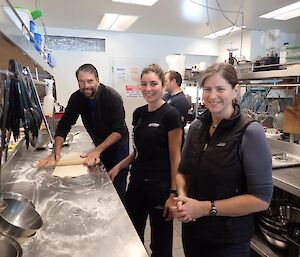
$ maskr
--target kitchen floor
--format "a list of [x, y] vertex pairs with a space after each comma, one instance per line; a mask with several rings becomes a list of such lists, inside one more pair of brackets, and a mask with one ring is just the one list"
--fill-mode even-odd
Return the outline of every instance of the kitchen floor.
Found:
[[[184, 254], [182, 245], [181, 234], [181, 222], [177, 221], [179, 220], [174, 220], [173, 225], [173, 257], [185, 257]], [[150, 244], [150, 228], [149, 219], [148, 219], [145, 231], [145, 246], [149, 256], [151, 255], [151, 251], [149, 246]]]

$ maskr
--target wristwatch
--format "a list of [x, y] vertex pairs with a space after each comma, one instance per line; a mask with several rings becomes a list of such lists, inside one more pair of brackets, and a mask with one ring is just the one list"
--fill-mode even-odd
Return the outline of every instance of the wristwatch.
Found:
[[216, 210], [215, 202], [213, 201], [211, 201], [210, 217], [211, 216], [216, 216], [217, 214], [217, 208]]

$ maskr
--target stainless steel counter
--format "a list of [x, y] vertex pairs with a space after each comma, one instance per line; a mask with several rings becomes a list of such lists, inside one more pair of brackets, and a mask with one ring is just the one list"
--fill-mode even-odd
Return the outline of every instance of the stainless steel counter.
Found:
[[[279, 168], [273, 169], [272, 173], [273, 181], [273, 185], [279, 188], [296, 196], [300, 197], [300, 166], [295, 167], [291, 167]], [[255, 234], [251, 241], [251, 247], [259, 256], [270, 257], [281, 257], [286, 256], [286, 252], [282, 252], [275, 248], [270, 246], [259, 234]], [[268, 139], [272, 152], [281, 152], [289, 154], [296, 156], [300, 156], [300, 145], [298, 145], [274, 139]]]
[[[300, 166], [296, 166], [298, 167], [290, 167], [275, 169], [274, 168], [272, 173], [273, 177], [273, 185], [284, 190], [298, 197], [300, 197]], [[300, 145], [295, 144], [277, 140], [273, 139], [268, 139], [270, 145], [272, 149], [273, 150], [282, 151], [282, 152], [297, 156], [300, 156]]]
[[[37, 210], [42, 217], [44, 223], [41, 229], [31, 238], [22, 243], [23, 257], [83, 257], [87, 256], [116, 257], [144, 257], [148, 256], [145, 249], [138, 236], [106, 172], [98, 168], [89, 168], [89, 174], [74, 178], [58, 178], [51, 175], [53, 169], [46, 169], [36, 170], [35, 161], [50, 153], [50, 150], [36, 151], [32, 148], [27, 151], [24, 145], [15, 156], [13, 162], [6, 166], [3, 175], [5, 185], [4, 189], [21, 193], [33, 201]], [[87, 133], [81, 132], [70, 146], [63, 149], [63, 153], [74, 152], [84, 152], [92, 148], [91, 140]]]

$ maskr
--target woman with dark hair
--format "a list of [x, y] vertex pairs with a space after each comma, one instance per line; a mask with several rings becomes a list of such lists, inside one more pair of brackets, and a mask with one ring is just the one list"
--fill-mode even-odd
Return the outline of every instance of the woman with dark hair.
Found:
[[147, 219], [149, 215], [151, 230], [151, 242], [150, 247], [152, 251], [152, 257], [172, 257], [172, 250], [173, 228], [171, 207], [175, 205], [174, 196], [176, 196], [176, 184], [175, 180], [176, 174], [180, 160], [180, 150], [182, 134], [181, 121], [180, 116], [176, 110], [162, 99], [162, 95], [164, 91], [164, 72], [157, 64], [147, 66], [142, 72], [141, 77], [141, 92], [147, 104], [136, 109], [133, 114], [133, 135], [132, 133], [134, 151], [129, 156], [119, 163], [108, 173], [112, 180], [117, 175], [119, 170], [123, 169], [131, 164], [130, 179], [125, 199], [125, 204], [130, 217], [143, 243], [144, 241], [144, 233]]
[[240, 109], [236, 102], [239, 89], [237, 74], [233, 66], [226, 63], [217, 63], [207, 68], [202, 77], [201, 86], [203, 90], [203, 100], [207, 110], [196, 120], [191, 124], [183, 150], [179, 167], [179, 172], [176, 178], [178, 194], [177, 207], [174, 211], [174, 216], [183, 222], [183, 244], [186, 257], [245, 257], [250, 255], [250, 241], [254, 231], [252, 214], [268, 208], [272, 195], [272, 169], [271, 152], [267, 143], [263, 128], [259, 123], [241, 114]]

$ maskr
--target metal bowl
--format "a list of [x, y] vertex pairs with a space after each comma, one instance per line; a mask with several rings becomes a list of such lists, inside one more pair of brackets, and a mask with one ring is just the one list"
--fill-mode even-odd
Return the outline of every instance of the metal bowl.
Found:
[[271, 244], [276, 247], [280, 249], [286, 249], [288, 246], [288, 242], [285, 238], [280, 235], [273, 233], [268, 230], [265, 229], [261, 226], [259, 226], [262, 233], [265, 239]]
[[3, 198], [7, 202], [7, 206], [0, 214], [0, 232], [5, 235], [11, 237], [15, 238], [22, 237], [27, 237], [31, 236], [41, 227], [43, 223], [41, 217], [30, 203], [21, 200], [13, 199], [9, 199]]
[[0, 249], [1, 257], [21, 257], [23, 252], [22, 253], [22, 249], [20, 246], [16, 241], [11, 238], [6, 237], [2, 235], [0, 237]]
[[32, 146], [39, 150], [45, 149], [48, 145], [50, 142], [50, 138], [47, 130], [45, 129], [40, 129], [37, 137], [35, 138], [30, 137], [30, 142]]
[[14, 192], [1, 192], [0, 197], [1, 195], [3, 199], [14, 199], [16, 200], [25, 202], [32, 206], [34, 209], [35, 207], [31, 200], [30, 200], [21, 194]]

